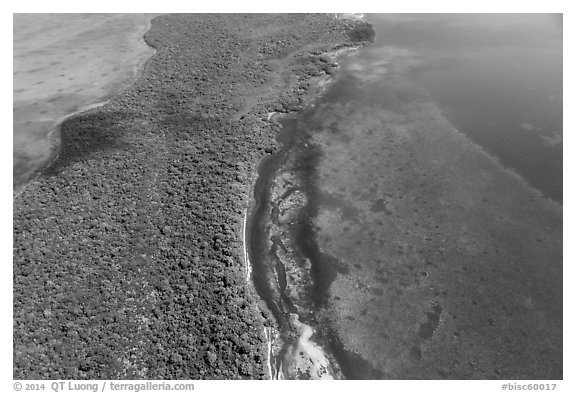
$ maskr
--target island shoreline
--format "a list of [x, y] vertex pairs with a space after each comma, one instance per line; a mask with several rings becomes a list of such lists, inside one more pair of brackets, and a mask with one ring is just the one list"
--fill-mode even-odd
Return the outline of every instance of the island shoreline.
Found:
[[[261, 158], [278, 148], [274, 139], [279, 127], [262, 119], [266, 112], [292, 112], [302, 109], [316, 92], [309, 80], [332, 71], [332, 65], [319, 59], [325, 51], [360, 44], [348, 35], [358, 22], [336, 20], [325, 15], [165, 15], [155, 18], [144, 39], [157, 51], [145, 64], [135, 81], [103, 106], [67, 118], [61, 125], [62, 149], [55, 161], [26, 187], [14, 202], [14, 378], [97, 379], [101, 378], [194, 379], [265, 378], [267, 345], [261, 308], [242, 276], [242, 223], [255, 165]], [[250, 76], [225, 90], [220, 85], [231, 75]], [[232, 147], [247, 152], [234, 157], [221, 154]], [[259, 58], [249, 60], [246, 50]], [[260, 34], [255, 36], [252, 27], [256, 26]], [[252, 102], [247, 88], [257, 99]], [[98, 336], [108, 339], [93, 341]]]

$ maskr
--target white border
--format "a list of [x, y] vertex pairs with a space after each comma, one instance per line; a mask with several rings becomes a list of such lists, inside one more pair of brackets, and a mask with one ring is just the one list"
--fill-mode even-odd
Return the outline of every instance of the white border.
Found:
[[[248, 1], [214, 1], [208, 2], [163, 0], [154, 2], [148, 1], [121, 2], [109, 0], [100, 0], [96, 2], [70, 1], [8, 1], [3, 7], [1, 29], [4, 48], [12, 48], [12, 13], [17, 12], [238, 12], [428, 12], [559, 12], [564, 13], [564, 69], [564, 101], [567, 108], [575, 108], [572, 98], [574, 64], [573, 49], [574, 17], [568, 1], [549, 0], [543, 1], [508, 1], [486, 0], [474, 2], [437, 0], [395, 1], [391, 0], [342, 2], [326, 1]], [[12, 195], [11, 148], [12, 144], [10, 90], [6, 87], [3, 90], [3, 124], [1, 164], [3, 170], [1, 194], [2, 207], [1, 234], [1, 291], [0, 300], [2, 315], [0, 349], [0, 391], [13, 392], [12, 369]], [[565, 204], [564, 263], [564, 381], [551, 381], [559, 384], [555, 391], [575, 391], [573, 351], [574, 345], [574, 309], [569, 301], [575, 297], [572, 283], [574, 252], [571, 225], [574, 221], [573, 194], [574, 159], [571, 153], [574, 128], [573, 109], [565, 111], [564, 126], [564, 143], [565, 149], [564, 176]], [[399, 392], [407, 391], [446, 392], [500, 392], [503, 381], [343, 381], [332, 382], [323, 381], [321, 389], [342, 391], [352, 389]], [[275, 390], [285, 391], [297, 389], [307, 391], [317, 390], [321, 385], [292, 381], [197, 381], [196, 391], [240, 390], [253, 392]], [[11, 51], [5, 50], [2, 66], [3, 86], [11, 85], [12, 60], [8, 57]]]

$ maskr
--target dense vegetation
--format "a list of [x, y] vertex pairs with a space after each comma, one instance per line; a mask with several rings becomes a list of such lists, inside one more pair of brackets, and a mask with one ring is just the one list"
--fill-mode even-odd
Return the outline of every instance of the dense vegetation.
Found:
[[183, 378], [264, 378], [263, 326], [270, 317], [261, 313], [243, 275], [242, 225], [255, 165], [263, 155], [275, 151], [277, 126], [268, 121], [267, 112], [298, 110], [315, 94], [313, 77], [332, 73], [334, 66], [321, 54], [351, 44], [349, 33], [355, 24], [321, 15], [177, 15], [156, 17], [145, 40], [158, 50], [133, 85], [105, 106], [67, 120], [61, 127], [62, 147], [58, 160], [40, 177], [30, 183], [14, 203], [14, 379]]
[[355, 27], [350, 30], [349, 33], [350, 38], [354, 41], [360, 42], [365, 41], [373, 41], [375, 37], [375, 31], [372, 25], [368, 23], [358, 23]]

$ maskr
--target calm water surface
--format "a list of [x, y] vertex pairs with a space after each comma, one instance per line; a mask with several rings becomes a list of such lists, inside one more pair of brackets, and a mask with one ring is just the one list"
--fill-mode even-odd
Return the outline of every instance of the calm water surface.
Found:
[[[283, 151], [262, 165], [255, 197], [264, 213], [255, 212], [252, 225], [259, 249], [251, 254], [261, 295], [278, 311], [280, 326], [289, 326], [289, 316], [296, 315], [314, 331], [310, 339], [326, 351], [333, 377], [356, 379], [562, 379], [562, 45], [561, 18], [553, 15], [434, 15], [367, 15], [377, 33], [375, 42], [340, 59], [341, 70], [324, 95], [309, 110], [281, 120]], [[285, 334], [285, 354], [291, 354], [290, 334]]]
[[562, 90], [562, 16], [551, 14], [455, 14], [415, 15], [370, 15], [368, 19], [377, 31], [376, 46], [401, 48], [411, 50], [415, 63], [407, 76], [429, 90], [433, 99], [454, 126], [522, 176], [533, 186], [558, 202], [562, 202], [563, 101]]
[[50, 138], [49, 134], [64, 117], [85, 107], [108, 99], [119, 91], [135, 77], [137, 71], [153, 51], [143, 40], [144, 33], [148, 30], [153, 14], [13, 14], [14, 39], [13, 106], [13, 160], [14, 186], [22, 184], [54, 155], [58, 145], [57, 134]]

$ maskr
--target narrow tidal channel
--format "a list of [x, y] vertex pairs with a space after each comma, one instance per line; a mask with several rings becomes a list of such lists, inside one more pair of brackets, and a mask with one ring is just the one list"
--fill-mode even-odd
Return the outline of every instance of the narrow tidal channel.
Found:
[[360, 379], [381, 377], [381, 373], [357, 355], [346, 350], [326, 319], [318, 317], [318, 311], [324, 308], [330, 285], [339, 273], [346, 273], [347, 267], [336, 259], [321, 252], [316, 241], [314, 218], [318, 212], [322, 197], [315, 183], [316, 166], [321, 156], [320, 150], [310, 142], [310, 130], [302, 126], [313, 113], [312, 109], [296, 116], [288, 116], [279, 120], [283, 127], [277, 139], [282, 143], [282, 149], [275, 154], [262, 160], [258, 169], [258, 177], [254, 189], [254, 204], [247, 223], [246, 241], [256, 289], [259, 295], [265, 302], [276, 320], [279, 332], [281, 349], [274, 353], [271, 360], [273, 376], [282, 379]]
[[286, 293], [286, 272], [284, 266], [277, 256], [277, 249], [282, 246], [280, 240], [270, 235], [270, 221], [274, 205], [272, 201], [271, 190], [279, 169], [286, 160], [289, 152], [293, 147], [298, 139], [296, 135], [287, 135], [284, 129], [279, 139], [284, 143], [282, 149], [276, 153], [263, 159], [258, 168], [258, 176], [254, 188], [254, 205], [248, 217], [247, 225], [246, 238], [249, 259], [252, 266], [252, 278], [258, 294], [264, 301], [276, 320], [282, 343], [281, 353], [273, 354], [271, 361], [273, 378], [277, 378], [281, 368], [282, 360], [286, 352], [286, 343], [289, 339], [291, 332], [289, 317], [290, 313], [296, 313], [296, 309]]
[[[492, 27], [479, 19], [473, 27], [457, 24], [458, 19], [445, 18], [470, 34], [446, 64], [463, 72], [459, 79], [439, 65], [438, 60], [448, 52], [439, 49], [435, 58], [428, 49], [445, 47], [444, 36], [423, 48], [417, 45], [421, 33], [420, 24], [407, 22], [400, 27], [417, 29], [413, 45], [402, 40], [413, 36], [400, 28], [395, 45], [386, 31], [396, 31], [390, 21], [377, 22], [377, 41], [343, 58], [335, 83], [306, 111], [276, 119], [283, 126], [278, 138], [284, 148], [260, 164], [248, 240], [256, 288], [277, 320], [279, 342], [275, 343], [273, 376], [290, 379], [489, 379], [562, 378], [562, 224], [561, 185], [537, 188], [540, 171], [527, 173], [489, 146], [493, 145], [516, 146], [529, 137], [540, 142], [530, 144], [531, 154], [513, 154], [529, 164], [539, 155], [544, 177], [561, 176], [561, 141], [561, 118], [555, 109], [562, 95], [542, 85], [539, 89], [523, 89], [536, 76], [548, 75], [554, 64], [530, 70], [506, 51], [489, 51], [494, 69], [479, 79], [466, 69], [467, 59], [477, 60], [474, 37], [483, 37]], [[456, 102], [471, 104], [463, 108], [491, 144], [484, 143], [465, 122], [459, 122], [439, 92], [467, 98]], [[501, 109], [478, 104], [484, 102], [506, 102], [507, 97], [528, 97], [515, 112], [519, 116], [501, 117]], [[502, 86], [500, 77], [509, 69], [527, 71], [517, 86]], [[550, 103], [550, 111], [534, 118], [521, 117], [542, 100]], [[463, 79], [488, 89], [455, 89]], [[524, 53], [530, 58], [539, 54], [538, 41]], [[550, 33], [550, 41], [558, 47], [558, 35]], [[514, 18], [502, 22], [514, 30]], [[499, 48], [499, 42], [487, 42], [489, 48]], [[429, 31], [439, 32], [439, 25], [432, 24]], [[514, 128], [524, 133], [515, 138]]]
[[313, 105], [299, 114], [274, 118], [283, 126], [277, 140], [284, 146], [278, 153], [261, 161], [249, 223], [247, 241], [256, 289], [276, 319], [278, 332], [272, 351], [273, 377], [294, 379], [483, 379], [561, 376], [562, 304], [562, 208], [473, 142], [446, 118], [429, 90], [412, 77], [412, 70], [423, 63], [416, 52], [400, 47], [378, 46], [378, 41], [343, 58], [337, 79]]
[[[305, 196], [307, 190], [302, 190], [298, 183], [306, 184], [300, 180], [284, 181], [285, 167], [294, 156], [306, 150], [305, 134], [292, 127], [287, 127], [285, 123], [278, 138], [283, 145], [282, 149], [275, 154], [264, 159], [259, 166], [258, 175], [254, 190], [254, 206], [247, 224], [247, 237], [249, 257], [253, 268], [253, 278], [258, 294], [266, 303], [277, 322], [282, 349], [271, 358], [273, 376], [287, 379], [333, 378], [334, 372], [329, 365], [329, 361], [321, 348], [310, 340], [314, 333], [309, 324], [310, 305], [316, 301], [310, 297], [316, 293], [308, 279], [307, 266], [292, 264], [297, 258], [291, 246], [287, 244], [292, 238], [291, 234], [296, 232], [307, 233], [302, 227], [307, 228]], [[299, 177], [309, 178], [313, 165], [305, 165], [299, 170]], [[295, 284], [304, 289], [303, 293], [293, 292]], [[287, 214], [297, 219], [293, 220], [282, 218]], [[300, 274], [294, 274], [293, 269], [299, 270]], [[310, 259], [310, 263], [314, 266], [314, 259]], [[293, 201], [295, 195], [301, 196]], [[280, 188], [282, 195], [277, 195]], [[287, 205], [284, 201], [290, 201]]]

